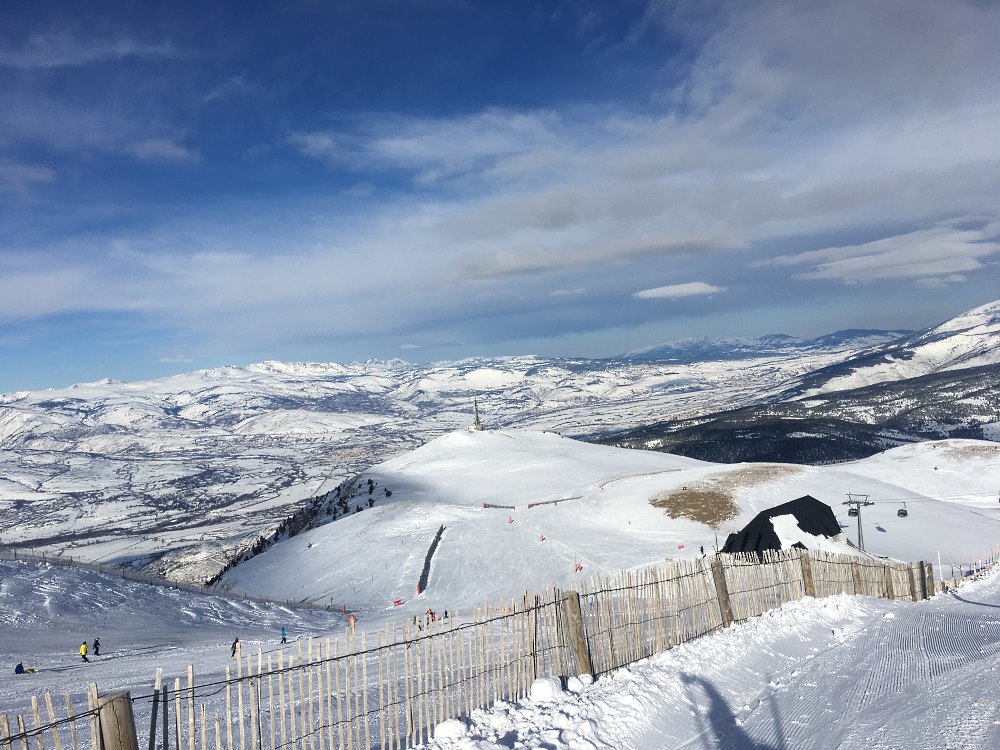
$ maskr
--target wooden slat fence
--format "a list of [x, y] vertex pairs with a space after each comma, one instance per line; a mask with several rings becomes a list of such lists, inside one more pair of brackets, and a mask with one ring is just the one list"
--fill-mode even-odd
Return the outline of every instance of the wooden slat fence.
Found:
[[595, 579], [583, 586], [580, 595], [583, 625], [594, 673], [603, 674], [712, 631], [720, 626], [722, 621], [710, 574], [704, 561], [699, 559], [670, 562], [663, 567], [637, 572], [625, 572], [614, 578]]
[[342, 637], [298, 641], [295, 651], [267, 655], [238, 653], [235, 670], [218, 683], [198, 684], [190, 670], [184, 680], [176, 678], [172, 691], [160, 696], [159, 712], [168, 727], [169, 738], [164, 744], [154, 730], [149, 747], [173, 750], [358, 750], [362, 748], [404, 748], [430, 740], [437, 723], [504, 701], [515, 701], [525, 696], [536, 676], [573, 673], [573, 659], [561, 607], [561, 593], [553, 588], [541, 595], [503, 603], [489, 603], [465, 623], [454, 617], [388, 626], [376, 633], [347, 633]]
[[[222, 680], [200, 682], [192, 666], [183, 675], [162, 679], [158, 670], [153, 692], [131, 699], [148, 750], [400, 750], [430, 740], [436, 724], [503, 701], [514, 702], [527, 696], [535, 677], [578, 675], [583, 663], [597, 676], [802, 597], [853, 594], [914, 601], [937, 592], [931, 565], [794, 550], [760, 555], [729, 555], [668, 562], [663, 566], [586, 581], [574, 593], [552, 589], [514, 601], [490, 603], [466, 617], [389, 624], [382, 631], [299, 641], [293, 650], [239, 655]], [[91, 750], [98, 747], [97, 689], [94, 685], [85, 711], [67, 696], [57, 715], [51, 695], [32, 702], [32, 716], [0, 717], [0, 750]], [[980, 559], [977, 571], [997, 563], [998, 549]]]
[[89, 750], [99, 746], [98, 697], [97, 685], [93, 684], [86, 697], [86, 708], [69, 694], [55, 698], [47, 691], [40, 698], [31, 696], [31, 716], [16, 715], [11, 718], [4, 714], [0, 714], [0, 750]]

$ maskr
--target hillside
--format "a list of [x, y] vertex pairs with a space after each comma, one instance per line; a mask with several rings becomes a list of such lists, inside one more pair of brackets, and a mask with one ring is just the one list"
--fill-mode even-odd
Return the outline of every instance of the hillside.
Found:
[[[380, 498], [374, 506], [284, 541], [226, 573], [222, 584], [235, 590], [337, 603], [372, 613], [393, 610], [393, 601], [403, 601], [400, 611], [411, 614], [427, 610], [461, 610], [553, 585], [566, 586], [582, 577], [647, 566], [665, 558], [698, 556], [703, 546], [708, 553], [761, 510], [808, 493], [833, 506], [849, 538], [856, 541], [855, 525], [842, 504], [849, 492], [867, 494], [877, 504], [864, 510], [865, 543], [871, 553], [907, 560], [957, 559], [991, 547], [1000, 534], [1000, 508], [982, 502], [988, 481], [1000, 484], [1000, 462], [983, 462], [982, 454], [995, 446], [975, 441], [951, 443], [949, 502], [892, 481], [891, 476], [878, 474], [876, 462], [812, 468], [787, 464], [719, 465], [664, 454], [593, 445], [546, 433], [507, 430], [481, 433], [456, 432], [376, 466], [363, 474], [378, 490], [391, 489], [392, 498]], [[944, 449], [930, 442], [891, 460], [893, 477], [925, 474]], [[428, 589], [414, 599], [426, 555], [441, 526], [445, 529], [432, 560]], [[977, 476], [963, 483], [961, 466], [976, 470]], [[895, 512], [907, 502], [910, 516], [902, 520]]]
[[885, 382], [905, 380], [948, 371], [1000, 365], [1000, 300], [976, 308], [929, 329], [900, 338], [873, 351], [859, 354], [840, 362], [817, 370], [804, 378], [796, 391], [806, 396], [853, 389]]
[[955, 437], [994, 440], [1000, 433], [1000, 301], [982, 306], [924, 331], [908, 335], [819, 368], [788, 382], [788, 387], [755, 403], [723, 410], [716, 414], [691, 416], [672, 414], [595, 438], [608, 444], [665, 451], [707, 460], [732, 462], [774, 460], [802, 463], [823, 463], [861, 458], [904, 443]]
[[586, 435], [643, 423], [656, 413], [698, 415], [762, 400], [802, 374], [855, 352], [841, 343], [836, 346], [726, 362], [665, 363], [511, 357], [416, 365], [399, 361], [340, 364], [290, 364], [270, 362], [244, 367], [227, 367], [141, 383], [99, 382], [51, 391], [0, 395], [0, 510], [0, 541], [112, 563], [125, 563], [183, 580], [204, 581], [216, 576], [228, 562], [277, 529], [295, 510], [373, 465], [470, 423], [475, 398], [487, 425], [555, 429], [570, 435]]
[[943, 371], [904, 380], [886, 382], [854, 389], [749, 406], [698, 418], [659, 421], [599, 438], [599, 442], [627, 447], [666, 451], [701, 459], [730, 462], [776, 460], [798, 463], [826, 463], [860, 458], [902, 444], [953, 437], [995, 440], [1000, 429], [1000, 366], [988, 365], [974, 368]]
[[[38, 393], [10, 393], [0, 400], [0, 542], [143, 569], [182, 581], [212, 581], [233, 562], [289, 528], [294, 516], [373, 466], [471, 423], [474, 401], [490, 428], [554, 430], [568, 436], [663, 451], [715, 462], [764, 461], [815, 463], [855, 459], [907, 442], [955, 437], [995, 439], [1000, 421], [1000, 365], [989, 364], [998, 347], [993, 304], [923, 333], [903, 338], [917, 352], [907, 361], [895, 332], [846, 331], [803, 341], [779, 334], [755, 338], [682, 341], [607, 360], [559, 359], [525, 356], [482, 358], [418, 365], [396, 360], [343, 364], [266, 362], [245, 367], [225, 367], [140, 383], [106, 380]], [[878, 370], [903, 377], [845, 390], [806, 395], [821, 372], [828, 383], [844, 362], [859, 373], [871, 357], [910, 362], [906, 369]], [[931, 344], [949, 355], [930, 359]]]

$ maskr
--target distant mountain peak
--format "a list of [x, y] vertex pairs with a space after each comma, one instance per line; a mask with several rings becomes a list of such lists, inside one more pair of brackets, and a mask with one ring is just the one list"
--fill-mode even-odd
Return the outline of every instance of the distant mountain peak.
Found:
[[680, 363], [711, 361], [727, 361], [792, 353], [798, 350], [807, 351], [828, 350], [835, 352], [866, 349], [887, 344], [914, 332], [904, 330], [888, 331], [861, 329], [846, 329], [812, 339], [804, 339], [781, 333], [771, 333], [756, 337], [692, 337], [643, 348], [615, 357], [628, 361], [672, 361]]

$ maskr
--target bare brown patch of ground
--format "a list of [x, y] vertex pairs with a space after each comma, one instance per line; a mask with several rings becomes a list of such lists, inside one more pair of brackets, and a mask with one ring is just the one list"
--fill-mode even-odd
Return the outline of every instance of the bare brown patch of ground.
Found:
[[676, 519], [685, 518], [716, 528], [739, 515], [740, 509], [735, 500], [735, 490], [756, 486], [799, 473], [801, 469], [788, 465], [761, 464], [724, 472], [698, 480], [682, 487], [662, 492], [650, 499], [651, 505], [664, 510], [669, 517]]
[[1000, 459], [1000, 445], [956, 445], [947, 447], [941, 452], [949, 458], [960, 460], [966, 460], [981, 459], [985, 460]]

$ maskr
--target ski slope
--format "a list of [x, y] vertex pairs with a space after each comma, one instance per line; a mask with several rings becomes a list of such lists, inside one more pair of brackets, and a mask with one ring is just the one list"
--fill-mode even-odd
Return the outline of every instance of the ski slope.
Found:
[[[1000, 575], [995, 573], [926, 602], [904, 603], [857, 597], [807, 598], [607, 675], [576, 693], [563, 692], [551, 702], [526, 700], [463, 716], [455, 739], [429, 743], [434, 750], [657, 750], [682, 748], [890, 750], [986, 749], [1000, 746], [1000, 703], [996, 699], [996, 676], [1000, 666]], [[286, 626], [292, 642], [284, 653], [294, 653], [296, 637], [343, 632], [339, 618], [325, 613], [297, 613], [125, 581], [90, 572], [25, 563], [0, 563], [0, 662], [10, 671], [0, 683], [0, 712], [27, 713], [32, 695], [70, 693], [78, 706], [88, 685], [97, 681], [102, 694], [128, 688], [134, 697], [149, 693], [156, 667], [164, 667], [165, 677], [182, 676], [191, 662], [201, 683], [219, 680], [229, 664], [229, 644], [238, 635], [246, 652], [277, 652], [279, 627]], [[81, 639], [100, 636], [104, 655], [84, 665], [75, 653]], [[10, 673], [17, 659], [42, 671], [17, 677]]]
[[429, 743], [436, 750], [497, 750], [514, 747], [529, 750], [662, 750], [669, 748], [744, 750], [942, 750], [984, 750], [1000, 747], [1000, 702], [996, 697], [997, 673], [1000, 669], [1000, 577], [995, 575], [921, 603], [901, 603], [851, 596], [799, 600], [748, 622], [654, 656], [573, 693], [566, 692], [552, 702], [531, 702], [477, 712], [461, 726], [458, 739]]
[[[731, 500], [738, 513], [719, 528], [720, 538], [764, 508], [809, 493], [833, 505], [850, 536], [855, 532], [839, 502], [847, 492], [868, 494], [875, 503], [863, 512], [868, 550], [905, 559], [973, 559], [1000, 539], [1000, 520], [986, 493], [1000, 478], [991, 443], [947, 441], [905, 447], [852, 464], [821, 467], [781, 465], [716, 465], [669, 455], [596, 446], [538, 431], [477, 432], [455, 432], [373, 468], [363, 476], [393, 493], [370, 508], [290, 539], [231, 571], [224, 584], [233, 588], [346, 602], [368, 633], [431, 607], [465, 619], [482, 602], [662, 560], [711, 550], [717, 530], [704, 522], [667, 516], [650, 498], [698, 489]], [[505, 704], [465, 719], [455, 740], [434, 747], [473, 750], [508, 748], [756, 748], [988, 748], [998, 746], [995, 687], [1000, 641], [1000, 581], [995, 577], [925, 603], [908, 604], [846, 596], [802, 601], [632, 666], [553, 703]], [[0, 681], [0, 711], [25, 713], [33, 695], [70, 693], [78, 706], [92, 681], [105, 693], [121, 689], [147, 694], [158, 666], [169, 680], [193, 664], [200, 683], [223, 678], [233, 637], [240, 638], [245, 652], [275, 653], [282, 626], [295, 639], [342, 634], [346, 618], [339, 612], [296, 611], [143, 584], [89, 571], [24, 563], [0, 563], [0, 665], [10, 677]], [[413, 590], [431, 540], [441, 524], [447, 527], [431, 566], [428, 590], [416, 598]], [[76, 649], [99, 636], [104, 654], [83, 665]], [[42, 671], [14, 678], [16, 661]], [[903, 499], [911, 512], [905, 520], [895, 515]], [[483, 502], [514, 507], [483, 509]]]
[[[862, 462], [821, 467], [777, 464], [713, 464], [671, 455], [588, 444], [547, 432], [507, 430], [482, 432], [454, 432], [374, 467], [361, 476], [374, 481], [376, 505], [285, 541], [226, 573], [222, 584], [236, 591], [346, 605], [369, 616], [394, 611], [411, 616], [427, 609], [468, 611], [488, 600], [508, 599], [553, 585], [566, 587], [586, 577], [645, 567], [663, 560], [709, 553], [761, 511], [809, 493], [833, 507], [848, 539], [857, 542], [857, 524], [846, 513], [847, 492], [867, 495], [874, 504], [862, 512], [864, 542], [869, 552], [902, 560], [942, 560], [944, 577], [951, 577], [950, 561], [968, 561], [1000, 540], [1000, 503], [975, 503], [989, 483], [1000, 488], [1000, 461], [982, 457], [997, 447], [979, 440], [925, 443]], [[685, 517], [672, 517], [651, 502], [653, 498], [704, 492], [713, 502], [731, 502], [734, 516], [715, 526]], [[430, 544], [441, 525], [446, 528], [432, 560], [428, 588], [417, 597], [416, 587]], [[940, 464], [942, 483], [933, 484], [920, 480]], [[896, 516], [905, 501], [909, 512], [907, 519]]]

